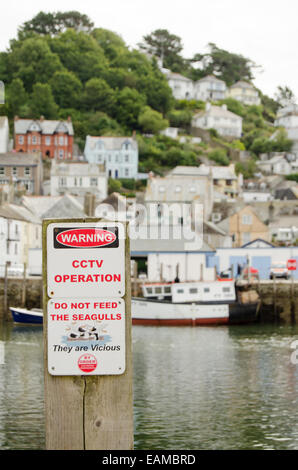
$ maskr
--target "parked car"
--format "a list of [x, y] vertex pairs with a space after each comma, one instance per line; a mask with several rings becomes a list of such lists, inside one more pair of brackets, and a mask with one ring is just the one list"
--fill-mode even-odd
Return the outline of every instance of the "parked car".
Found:
[[285, 262], [276, 262], [278, 263], [273, 263], [270, 269], [270, 279], [279, 278], [289, 279], [290, 275], [290, 274], [287, 267], [287, 263]]

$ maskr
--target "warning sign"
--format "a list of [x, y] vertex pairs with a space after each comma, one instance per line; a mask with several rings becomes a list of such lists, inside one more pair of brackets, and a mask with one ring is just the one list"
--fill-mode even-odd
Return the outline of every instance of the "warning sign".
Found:
[[50, 223], [47, 228], [47, 280], [49, 297], [94, 297], [122, 297], [125, 293], [125, 243], [124, 228], [121, 223], [113, 222], [99, 222], [95, 224], [81, 223], [61, 223]]
[[115, 298], [79, 298], [75, 299], [61, 298], [56, 298], [48, 300], [48, 312], [47, 316], [48, 328], [48, 370], [51, 375], [109, 375], [122, 374], [125, 370], [125, 304], [123, 299]]

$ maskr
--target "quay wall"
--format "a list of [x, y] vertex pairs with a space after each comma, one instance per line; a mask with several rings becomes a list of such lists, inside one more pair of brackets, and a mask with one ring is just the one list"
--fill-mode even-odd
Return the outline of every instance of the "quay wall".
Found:
[[244, 290], [249, 289], [255, 290], [259, 295], [260, 300], [259, 319], [262, 322], [289, 324], [298, 323], [298, 281], [291, 282], [291, 280], [287, 281], [283, 280], [271, 281], [251, 281], [249, 284], [248, 281], [238, 281], [238, 286], [243, 288]]
[[0, 320], [12, 320], [9, 310], [9, 306], [18, 307], [22, 307], [30, 309], [33, 308], [42, 308], [42, 293], [43, 285], [41, 277], [31, 277], [26, 279], [25, 284], [23, 278], [7, 277], [6, 286], [5, 288], [5, 278], [0, 278]]

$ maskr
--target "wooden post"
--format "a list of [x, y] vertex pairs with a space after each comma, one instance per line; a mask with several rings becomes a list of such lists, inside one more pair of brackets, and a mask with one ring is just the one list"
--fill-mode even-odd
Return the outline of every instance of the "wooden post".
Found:
[[83, 219], [60, 219], [43, 221], [43, 242], [44, 318], [44, 359], [45, 381], [46, 448], [50, 450], [129, 450], [133, 449], [133, 416], [132, 377], [131, 324], [131, 274], [129, 241], [126, 222], [125, 227], [126, 232], [125, 251], [125, 321], [126, 349], [126, 370], [122, 375], [62, 376], [53, 376], [48, 373], [47, 360], [47, 331], [48, 327], [47, 316], [47, 305], [49, 298], [47, 294], [47, 255], [46, 236], [47, 228], [50, 223], [67, 222], [85, 222], [98, 223], [100, 219], [87, 218]]
[[26, 263], [24, 263], [24, 265], [23, 270], [24, 268], [23, 274], [22, 291], [22, 298], [21, 303], [23, 307], [25, 307], [26, 299]]
[[8, 269], [9, 263], [7, 260], [5, 264], [4, 283], [4, 288], [3, 307], [3, 315], [5, 319], [8, 319]]

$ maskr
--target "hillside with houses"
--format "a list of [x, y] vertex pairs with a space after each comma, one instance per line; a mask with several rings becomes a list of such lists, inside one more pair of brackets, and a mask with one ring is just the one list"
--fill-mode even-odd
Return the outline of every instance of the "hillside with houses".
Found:
[[[148, 218], [153, 226], [165, 223], [165, 204], [181, 204], [186, 213], [175, 212], [168, 223], [172, 226], [192, 225], [193, 206], [197, 203], [203, 205], [204, 245], [206, 252], [224, 248], [237, 248], [260, 242], [271, 247], [298, 245], [298, 107], [290, 89], [280, 87], [274, 99], [265, 95], [253, 85], [254, 64], [247, 58], [220, 49], [210, 43], [208, 56], [201, 54], [189, 59], [182, 58], [181, 39], [164, 30], [158, 30], [144, 38], [138, 49], [130, 49], [116, 33], [95, 27], [89, 19], [83, 29], [75, 24], [70, 28], [64, 24], [51, 31], [48, 14], [41, 13], [35, 18], [21, 26], [17, 38], [11, 40], [9, 50], [0, 52], [0, 78], [5, 86], [5, 101], [0, 106], [0, 216], [2, 240], [5, 244], [3, 263], [30, 264], [30, 250], [41, 248], [40, 225], [44, 218], [96, 216], [135, 220], [139, 215], [139, 206], [155, 208]], [[145, 241], [143, 245], [138, 242], [133, 248], [135, 254], [150, 251]], [[139, 254], [139, 267], [144, 262]]]

